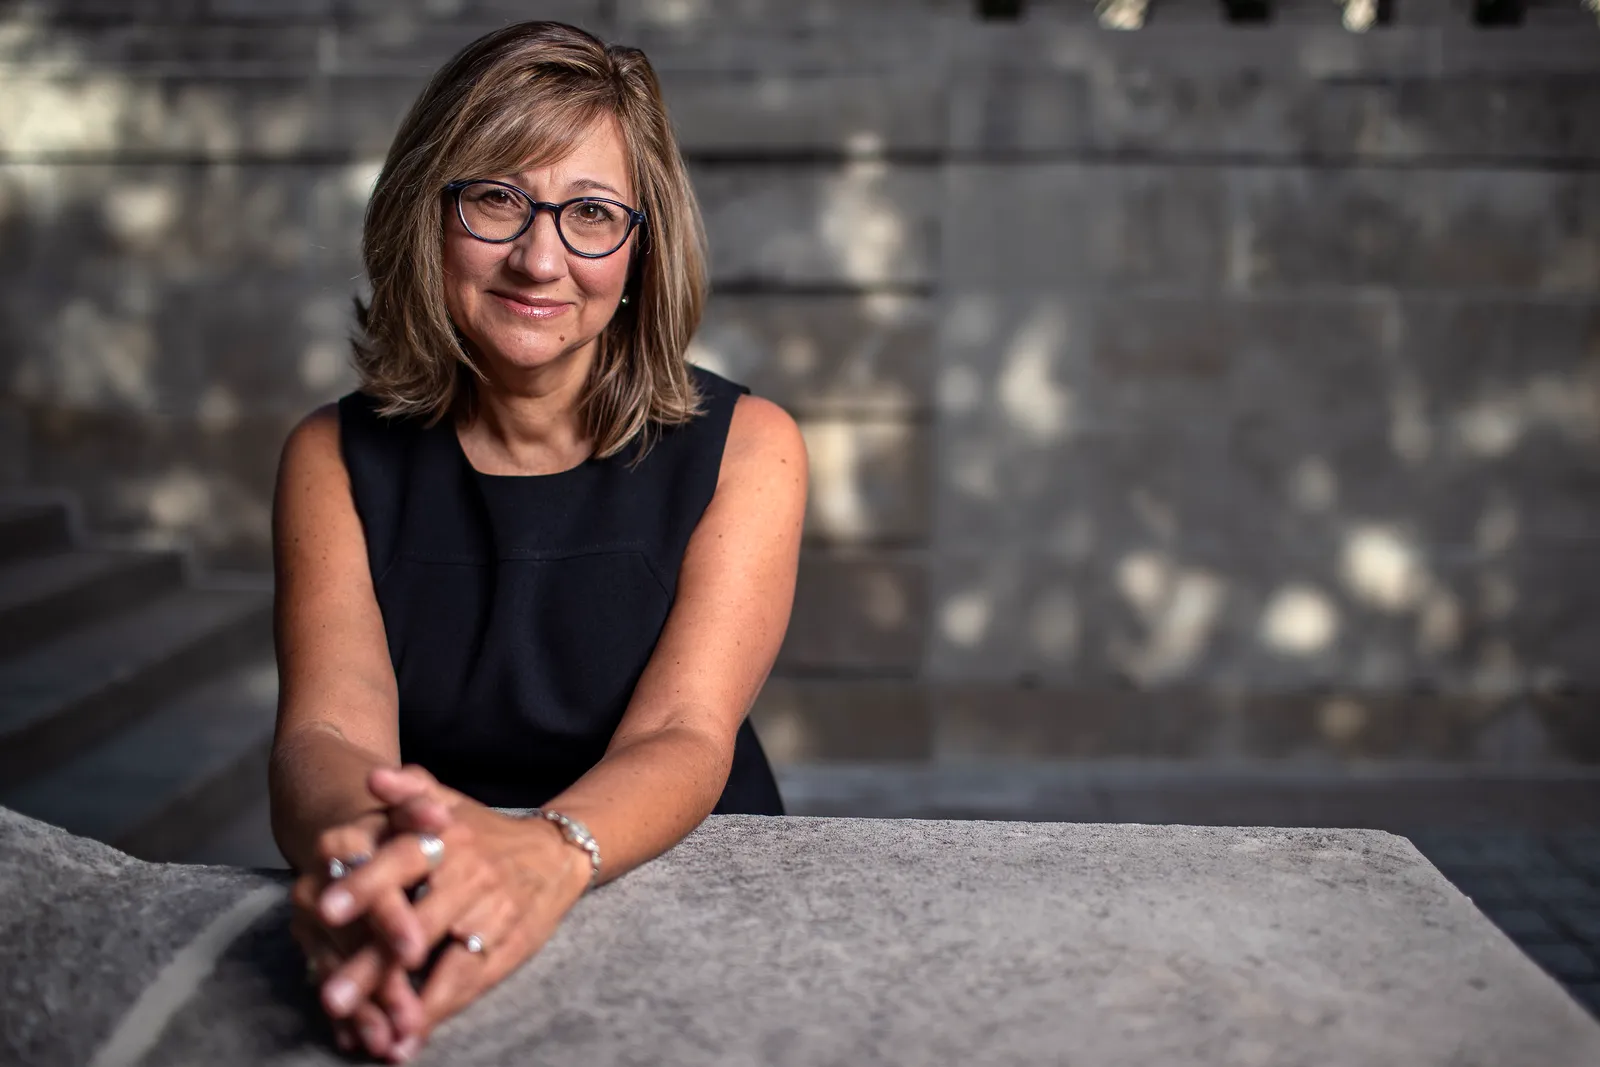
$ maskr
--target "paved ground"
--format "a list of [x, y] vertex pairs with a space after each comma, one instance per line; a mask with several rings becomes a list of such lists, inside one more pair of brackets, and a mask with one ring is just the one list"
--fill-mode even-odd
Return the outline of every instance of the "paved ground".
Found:
[[1519, 832], [1465, 832], [1415, 833], [1410, 836], [1419, 849], [1528, 955], [1554, 976], [1595, 1015], [1600, 1018], [1600, 829], [1542, 834]]

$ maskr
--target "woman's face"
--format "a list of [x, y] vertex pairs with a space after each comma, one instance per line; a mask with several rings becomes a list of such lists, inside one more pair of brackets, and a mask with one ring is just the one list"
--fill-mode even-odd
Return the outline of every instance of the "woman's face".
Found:
[[[443, 262], [448, 313], [487, 373], [536, 369], [592, 343], [610, 321], [623, 294], [637, 229], [617, 252], [596, 260], [571, 254], [560, 240], [552, 212], [540, 209], [532, 225], [517, 240], [504, 244], [486, 243], [467, 232], [452, 202], [447, 212]], [[522, 189], [536, 200], [559, 203], [580, 196], [603, 197], [636, 207], [622, 137], [614, 118], [601, 119], [568, 156], [552, 164], [509, 175], [469, 175], [463, 177], [499, 179]]]

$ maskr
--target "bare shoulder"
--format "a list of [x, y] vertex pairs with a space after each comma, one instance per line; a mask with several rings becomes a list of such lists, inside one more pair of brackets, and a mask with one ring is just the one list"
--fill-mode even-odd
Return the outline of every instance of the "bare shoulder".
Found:
[[342, 541], [350, 534], [354, 513], [350, 498], [350, 486], [340, 441], [338, 405], [326, 404], [307, 415], [290, 432], [282, 448], [274, 497], [274, 540], [280, 550], [291, 544], [324, 544], [331, 538]]
[[283, 460], [286, 465], [294, 460], [309, 461], [317, 459], [338, 458], [340, 454], [339, 427], [339, 412], [337, 403], [329, 403], [316, 408], [297, 423], [286, 440], [283, 452]]
[[347, 496], [348, 476], [344, 462], [340, 437], [339, 411], [337, 404], [326, 404], [312, 411], [291, 430], [283, 446], [278, 472], [278, 503], [280, 507], [287, 503], [286, 498], [327, 495]]
[[725, 445], [722, 474], [725, 479], [731, 475], [767, 478], [787, 474], [798, 480], [803, 491], [806, 477], [807, 457], [803, 438], [795, 419], [775, 402], [759, 397], [744, 394], [736, 403]]

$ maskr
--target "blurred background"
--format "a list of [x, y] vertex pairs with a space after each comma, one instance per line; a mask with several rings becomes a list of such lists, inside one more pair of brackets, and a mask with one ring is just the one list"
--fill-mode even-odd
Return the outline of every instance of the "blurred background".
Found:
[[268, 516], [278, 448], [294, 421], [354, 386], [346, 355], [363, 205], [396, 123], [429, 74], [461, 45], [505, 21], [554, 17], [645, 49], [660, 74], [710, 229], [714, 295], [690, 357], [786, 405], [803, 423], [814, 471], [801, 582], [789, 639], [754, 715], [794, 813], [1382, 827], [1408, 834], [1513, 936], [1591, 1005], [1600, 1004], [1600, 32], [1595, 0], [813, 0], [11, 0], [0, 12], [0, 802], [152, 858], [281, 864], [265, 831], [265, 762], [273, 714]]

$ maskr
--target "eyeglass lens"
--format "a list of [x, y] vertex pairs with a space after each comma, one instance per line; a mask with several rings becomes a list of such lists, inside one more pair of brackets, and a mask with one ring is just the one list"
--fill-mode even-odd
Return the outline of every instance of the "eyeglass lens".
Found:
[[[469, 231], [482, 240], [507, 241], [523, 229], [533, 208], [529, 200], [502, 186], [485, 182], [467, 185], [460, 190], [459, 197], [462, 218]], [[604, 254], [616, 250], [628, 234], [630, 217], [621, 207], [600, 199], [583, 199], [566, 204], [557, 216], [558, 233], [576, 251], [587, 254]]]

